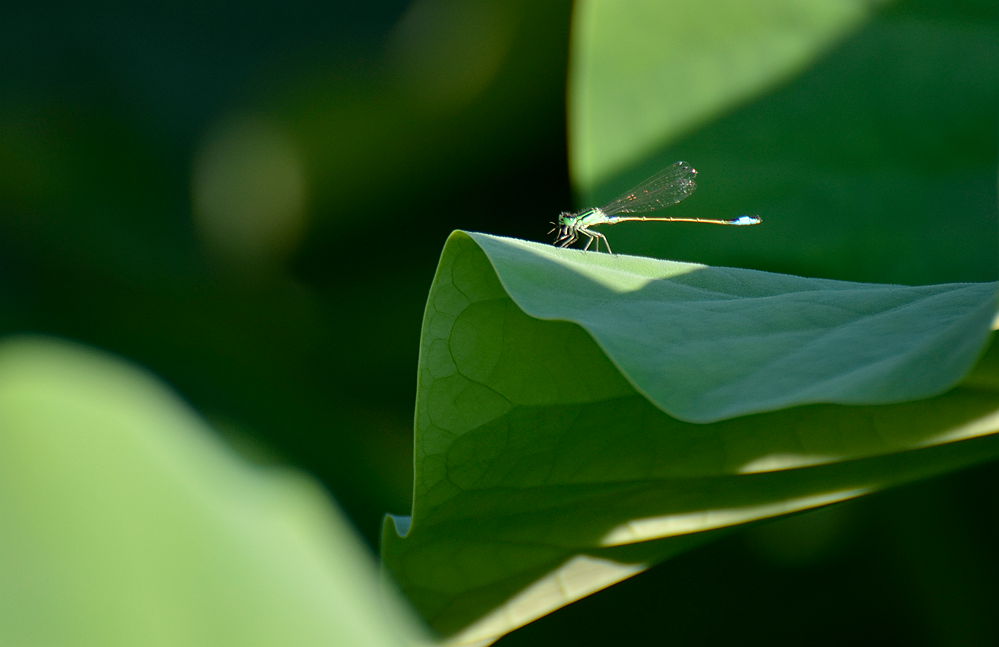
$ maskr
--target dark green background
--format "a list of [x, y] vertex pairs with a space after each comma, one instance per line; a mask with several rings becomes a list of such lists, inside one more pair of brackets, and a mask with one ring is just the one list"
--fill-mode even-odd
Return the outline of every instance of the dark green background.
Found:
[[[368, 541], [374, 543], [383, 512], [407, 512], [411, 474], [411, 425], [421, 311], [442, 244], [453, 228], [543, 240], [553, 215], [573, 206], [567, 173], [565, 103], [571, 3], [567, 1], [372, 3], [175, 4], [157, 9], [130, 4], [21, 6], [0, 9], [0, 314], [3, 331], [42, 333], [77, 340], [128, 358], [162, 377], [252, 460], [298, 465], [324, 482]], [[962, 645], [998, 643], [997, 474], [985, 468], [738, 533], [505, 637], [503, 645], [725, 643]], [[970, 57], [925, 33], [887, 47], [875, 27], [842, 44], [802, 78], [690, 135], [677, 145], [698, 165], [721, 166], [727, 146], [743, 156], [747, 171], [718, 178], [703, 207], [726, 206], [720, 194], [751, 204], [766, 173], [751, 174], [754, 160], [793, 142], [819, 140], [832, 128], [853, 129], [855, 140], [829, 150], [830, 160], [864, 149], [864, 141], [895, 147], [857, 167], [860, 209], [877, 218], [930, 146], [965, 147], [970, 166], [990, 165], [992, 175], [966, 174], [950, 160], [946, 171], [966, 184], [965, 201], [930, 205], [943, 213], [940, 232], [970, 227], [994, 242], [999, 94], [988, 86], [972, 105], [945, 91], [954, 75], [995, 77], [999, 61]], [[192, 179], [199, 155], [220, 131], [251, 118], [281, 131], [304, 169], [307, 225], [301, 236], [270, 254], [231, 258], [205, 243], [193, 216]], [[811, 245], [791, 228], [775, 232], [800, 249], [777, 260], [746, 251], [723, 260], [762, 269], [867, 280], [891, 280], [891, 247], [866, 248], [856, 228], [831, 228], [845, 270], [830, 271], [828, 245]], [[872, 97], [837, 64], [905, 69], [899, 88], [908, 125], [893, 112], [865, 122], [872, 132], [852, 128]], [[762, 215], [803, 217], [853, 205], [823, 203], [821, 170], [804, 164], [777, 176], [785, 198]], [[958, 17], [996, 29], [999, 17], [990, 2], [920, 2], [886, 8], [893, 18], [932, 15], [947, 30]], [[994, 280], [996, 257], [957, 249], [944, 269], [920, 266], [897, 269], [914, 280]], [[923, 196], [909, 196], [919, 216], [892, 224], [927, 231], [922, 240], [938, 235]], [[702, 239], [688, 238], [681, 253], [667, 246], [660, 255], [719, 263]], [[619, 250], [657, 254], [633, 228], [613, 233]], [[426, 37], [423, 60], [400, 49], [413, 33]], [[937, 122], [964, 133], [965, 141], [939, 141]], [[487, 43], [496, 49], [493, 64], [479, 65], [474, 56]], [[813, 109], [827, 119], [803, 119], [789, 132], [791, 118]]]

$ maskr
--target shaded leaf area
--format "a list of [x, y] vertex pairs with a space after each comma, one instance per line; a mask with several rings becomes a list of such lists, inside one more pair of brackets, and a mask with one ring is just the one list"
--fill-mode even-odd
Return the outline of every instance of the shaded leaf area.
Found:
[[994, 242], [999, 235], [995, 174], [999, 158], [999, 66], [999, 11], [994, 4], [914, 0], [876, 5], [865, 2], [771, 2], [766, 10], [744, 3], [686, 5], [664, 2], [586, 2], [577, 14], [571, 91], [572, 163], [584, 206], [606, 202], [644, 177], [680, 158], [700, 170], [698, 192], [670, 214], [698, 218], [730, 218], [745, 213], [761, 215], [764, 225], [741, 231], [690, 225], [625, 224], [613, 229], [612, 242], [616, 251], [859, 281], [922, 283], [995, 280], [999, 275]]
[[0, 540], [0, 643], [7, 645], [166, 645], [406, 645], [421, 641], [421, 633], [403, 606], [380, 590], [376, 568], [357, 537], [314, 482], [294, 473], [248, 467], [217, 443], [205, 425], [149, 375], [81, 347], [38, 339], [17, 339], [0, 344], [0, 507], [4, 528]]
[[[415, 499], [411, 524], [404, 538], [388, 523], [383, 538], [384, 562], [421, 613], [456, 644], [486, 643], [529, 621], [737, 525], [825, 505], [991, 458], [999, 452], [995, 356], [984, 357], [968, 385], [951, 388], [970, 369], [988, 338], [996, 306], [996, 284], [910, 287], [854, 284], [556, 249], [522, 241], [456, 232], [445, 248], [428, 304], [423, 333], [417, 407]], [[773, 346], [764, 333], [786, 338]]]

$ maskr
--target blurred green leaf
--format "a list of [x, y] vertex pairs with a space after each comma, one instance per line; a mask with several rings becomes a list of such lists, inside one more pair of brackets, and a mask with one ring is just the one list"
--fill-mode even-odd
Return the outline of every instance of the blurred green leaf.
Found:
[[999, 456], [999, 393], [989, 385], [996, 358], [988, 355], [972, 384], [952, 388], [972, 366], [987, 340], [997, 307], [998, 284], [962, 284], [918, 287], [857, 284], [575, 251], [487, 235], [456, 232], [444, 250], [424, 319], [417, 407], [415, 498], [412, 517], [398, 529], [388, 522], [383, 535], [384, 562], [421, 613], [456, 645], [488, 642], [529, 621], [699, 543], [725, 528], [840, 501]]
[[755, 212], [763, 218], [765, 226], [742, 232], [686, 225], [651, 227], [624, 224], [615, 229], [615, 250], [708, 263], [758, 267], [792, 274], [877, 282], [934, 283], [995, 280], [999, 275], [996, 173], [999, 162], [999, 41], [999, 10], [994, 3], [912, 0], [896, 3], [776, 0], [762, 3], [594, 2], [580, 5], [575, 26], [571, 96], [573, 170], [586, 205], [599, 204], [676, 159], [685, 159], [700, 170], [698, 194], [677, 208], [687, 217], [716, 218]]
[[750, 3], [734, 0], [698, 4], [644, 0], [621, 3], [610, 0], [595, 0], [578, 4], [574, 18], [574, 43], [570, 88], [574, 174], [580, 185], [591, 188], [657, 150], [662, 143], [703, 124], [721, 112], [797, 73], [839, 37], [858, 26], [874, 9], [868, 0], [772, 0]]
[[146, 374], [90, 351], [57, 342], [19, 339], [0, 345], [0, 510], [4, 524], [0, 544], [0, 644], [21, 646], [210, 645], [412, 645], [421, 634], [403, 606], [380, 590], [377, 571], [353, 533], [314, 483], [298, 474], [249, 467], [218, 445], [202, 422]]

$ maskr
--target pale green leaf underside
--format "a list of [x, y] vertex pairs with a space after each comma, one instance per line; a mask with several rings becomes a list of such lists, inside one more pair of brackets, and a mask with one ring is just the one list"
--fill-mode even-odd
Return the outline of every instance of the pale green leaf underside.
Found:
[[[798, 277], [742, 269], [720, 268], [626, 256], [589, 254], [536, 243], [472, 234], [491, 262], [502, 285], [520, 309], [538, 319], [572, 321], [585, 329], [637, 390], [670, 415], [691, 422], [711, 422], [742, 415], [811, 403], [878, 404], [923, 398], [941, 392], [962, 378], [978, 356], [996, 309], [996, 283], [908, 286], [865, 284]], [[461, 365], [466, 358], [453, 357]]]
[[558, 249], [529, 242], [456, 232], [446, 246], [429, 299], [423, 333], [417, 407], [415, 498], [412, 525], [404, 538], [387, 524], [382, 552], [387, 566], [422, 613], [457, 645], [491, 640], [530, 620], [621, 579], [732, 526], [839, 501], [992, 457], [999, 452], [999, 400], [995, 388], [995, 362], [980, 362], [975, 381], [953, 389], [975, 361], [987, 339], [996, 309], [996, 284], [962, 284], [916, 287], [857, 284]]
[[380, 591], [377, 569], [325, 495], [313, 482], [296, 474], [249, 467], [223, 448], [200, 420], [148, 375], [91, 351], [52, 341], [21, 339], [0, 344], [0, 561], [0, 644], [24, 646], [131, 647], [235, 645], [250, 647], [410, 644], [421, 635], [401, 604]]

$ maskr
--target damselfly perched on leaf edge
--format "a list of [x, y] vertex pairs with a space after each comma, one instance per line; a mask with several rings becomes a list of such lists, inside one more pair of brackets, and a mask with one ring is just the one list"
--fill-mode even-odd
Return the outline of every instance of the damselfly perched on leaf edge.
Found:
[[578, 213], [562, 212], [549, 233], [557, 232], [553, 245], [566, 247], [576, 242], [581, 235], [587, 237], [584, 252], [596, 241], [596, 251], [599, 251], [600, 240], [606, 246], [608, 253], [612, 253], [605, 234], [589, 229], [598, 225], [609, 225], [632, 221], [691, 222], [725, 225], [747, 226], [762, 223], [762, 218], [754, 215], [744, 215], [731, 219], [712, 219], [675, 217], [621, 216], [616, 214], [646, 213], [672, 206], [689, 197], [696, 189], [697, 170], [684, 161], [678, 161], [649, 178], [628, 192], [603, 207], [586, 209]]

